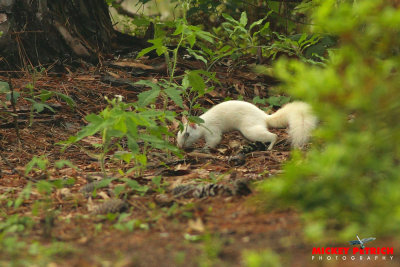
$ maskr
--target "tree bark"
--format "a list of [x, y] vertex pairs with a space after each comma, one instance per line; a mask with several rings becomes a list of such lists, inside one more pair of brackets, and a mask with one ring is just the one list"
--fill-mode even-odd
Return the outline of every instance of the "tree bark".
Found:
[[3, 34], [0, 38], [0, 68], [5, 69], [33, 67], [38, 65], [55, 64], [70, 61], [76, 58], [82, 58], [95, 63], [105, 53], [111, 52], [118, 44], [118, 38], [122, 35], [114, 30], [107, 5], [105, 0], [0, 0], [0, 30]]

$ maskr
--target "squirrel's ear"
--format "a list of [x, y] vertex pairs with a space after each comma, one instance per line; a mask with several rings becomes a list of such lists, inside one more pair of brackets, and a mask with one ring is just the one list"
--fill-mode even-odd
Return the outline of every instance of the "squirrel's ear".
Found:
[[194, 129], [197, 129], [197, 124], [195, 123], [191, 123], [193, 122], [189, 123], [189, 126]]
[[182, 122], [183, 124], [187, 124], [188, 122], [187, 118], [184, 116], [182, 118]]

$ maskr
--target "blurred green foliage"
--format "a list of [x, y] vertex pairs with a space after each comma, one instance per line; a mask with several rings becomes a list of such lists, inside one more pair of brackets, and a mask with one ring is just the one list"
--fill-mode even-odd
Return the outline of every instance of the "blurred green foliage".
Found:
[[386, 1], [375, 0], [345, 1], [326, 0], [319, 1], [320, 5], [313, 14], [313, 21], [317, 26], [314, 31], [320, 31], [335, 35], [339, 38], [339, 48], [330, 52], [330, 58], [325, 67], [312, 65], [296, 60], [280, 59], [275, 66], [275, 71], [284, 82], [289, 93], [312, 104], [321, 122], [315, 134], [314, 145], [306, 155], [298, 151], [293, 152], [292, 160], [285, 165], [283, 175], [266, 181], [261, 187], [264, 192], [265, 202], [269, 207], [294, 207], [303, 213], [306, 223], [305, 234], [313, 240], [320, 240], [324, 237], [336, 240], [348, 240], [356, 234], [379, 236], [399, 236], [400, 228], [400, 190], [400, 126], [398, 122], [400, 117], [400, 78], [399, 74], [400, 60], [400, 10], [393, 7]]
[[244, 266], [251, 267], [261, 267], [265, 266], [274, 267], [279, 267], [283, 266], [281, 262], [281, 258], [278, 254], [271, 250], [265, 250], [260, 252], [252, 251], [244, 251], [242, 257], [243, 255], [243, 260]]

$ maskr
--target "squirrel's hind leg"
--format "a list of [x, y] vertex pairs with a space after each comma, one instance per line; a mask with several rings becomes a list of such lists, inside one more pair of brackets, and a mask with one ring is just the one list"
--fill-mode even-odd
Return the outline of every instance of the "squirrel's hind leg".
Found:
[[268, 150], [271, 150], [277, 140], [277, 135], [272, 133], [268, 131], [266, 127], [262, 126], [254, 126], [245, 129], [241, 131], [244, 137], [251, 141], [255, 142], [257, 141], [265, 143], [269, 142], [271, 144], [268, 146]]

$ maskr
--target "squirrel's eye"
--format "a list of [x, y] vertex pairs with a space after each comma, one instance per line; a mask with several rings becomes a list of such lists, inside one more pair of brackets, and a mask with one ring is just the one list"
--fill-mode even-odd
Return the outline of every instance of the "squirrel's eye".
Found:
[[184, 135], [185, 138], [189, 137], [189, 133], [187, 132], [185, 132]]

